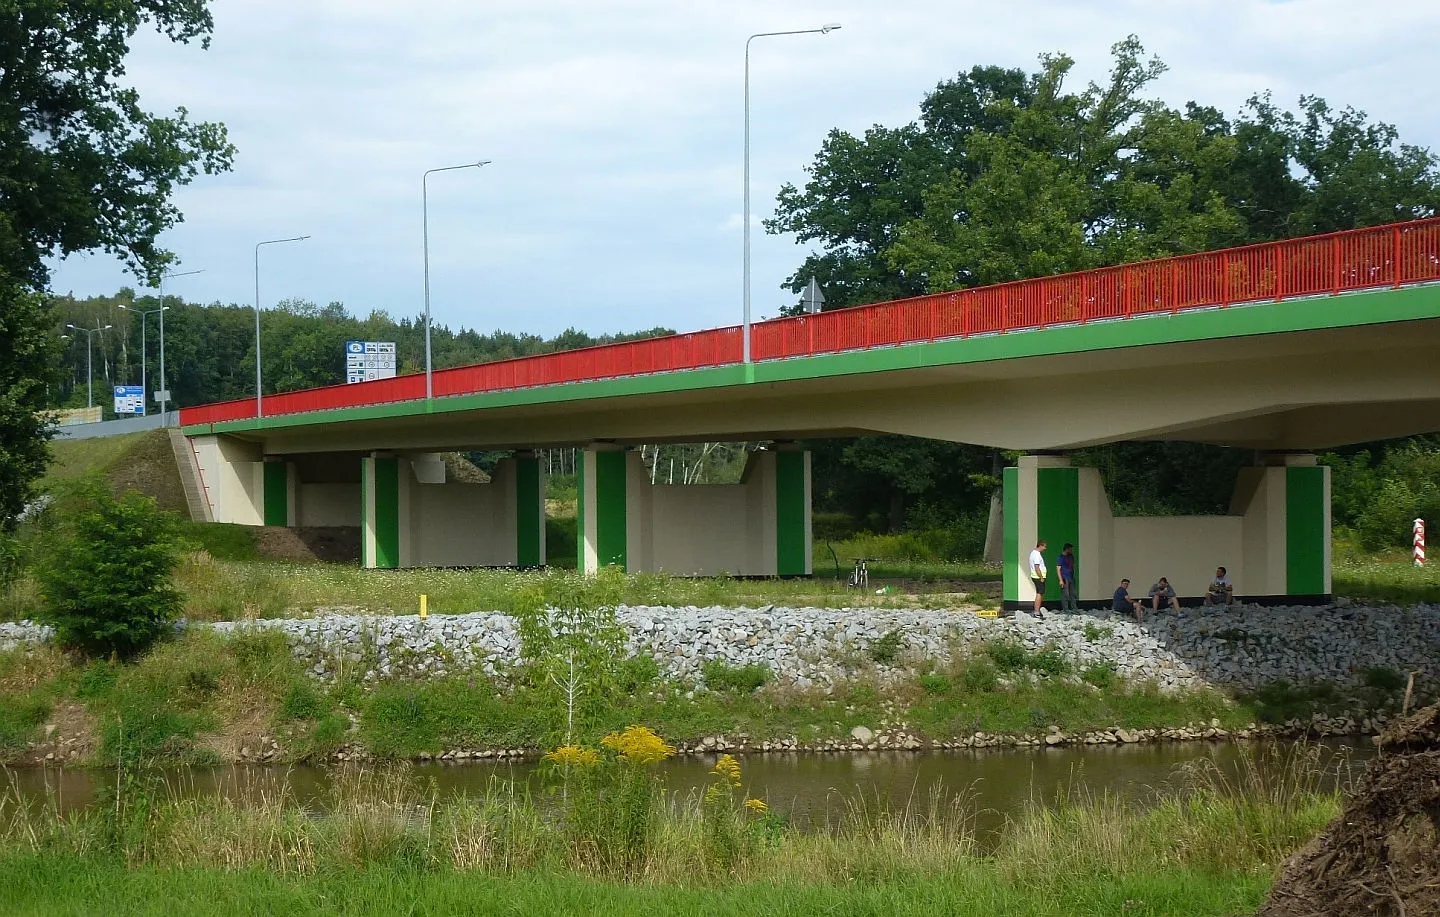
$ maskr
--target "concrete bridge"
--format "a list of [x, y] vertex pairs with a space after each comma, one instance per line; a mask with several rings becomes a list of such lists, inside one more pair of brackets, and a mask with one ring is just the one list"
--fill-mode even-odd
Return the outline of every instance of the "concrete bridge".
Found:
[[[1021, 567], [1036, 538], [1077, 545], [1082, 600], [1104, 600], [1122, 574], [1141, 584], [1167, 574], [1182, 595], [1200, 595], [1216, 564], [1228, 566], [1240, 595], [1297, 601], [1330, 594], [1329, 475], [1313, 451], [1353, 443], [1440, 430], [1440, 285], [1440, 218], [1174, 258], [758, 323], [752, 328], [753, 363], [741, 363], [741, 329], [733, 327], [439, 371], [429, 400], [420, 375], [185, 408], [180, 415], [217, 521], [290, 525], [361, 524], [366, 566], [544, 563], [543, 476], [532, 449], [581, 447], [579, 565], [588, 572], [609, 564], [684, 574], [801, 575], [810, 573], [810, 462], [796, 440], [890, 432], [1031, 452], [1005, 474], [1005, 599], [1024, 604], [1034, 595]], [[1181, 440], [1254, 449], [1256, 464], [1239, 475], [1230, 514], [1212, 517], [1114, 518], [1095, 470], [1069, 467], [1066, 450], [1123, 440]], [[767, 441], [737, 485], [651, 486], [633, 445], [715, 440]], [[456, 449], [514, 450], [488, 486], [448, 482], [435, 452]]]

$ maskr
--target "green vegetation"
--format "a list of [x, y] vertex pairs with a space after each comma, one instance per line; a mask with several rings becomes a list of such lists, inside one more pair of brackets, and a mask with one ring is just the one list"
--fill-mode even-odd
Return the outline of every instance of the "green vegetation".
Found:
[[864, 799], [844, 800], [812, 830], [798, 830], [744, 793], [744, 775], [735, 759], [721, 757], [701, 794], [666, 798], [646, 770], [667, 753], [659, 737], [638, 727], [608, 736], [602, 750], [573, 746], [555, 750], [545, 783], [563, 792], [559, 799], [538, 801], [525, 786], [496, 780], [485, 792], [439, 801], [396, 769], [341, 771], [333, 793], [316, 808], [281, 791], [249, 790], [204, 797], [187, 796], [137, 774], [127, 781], [127, 793], [93, 808], [62, 811], [53, 795], [39, 806], [0, 796], [0, 894], [13, 914], [102, 908], [118, 914], [175, 912], [215, 914], [285, 911], [359, 914], [497, 908], [540, 913], [629, 913], [642, 906], [667, 913], [780, 912], [1081, 914], [1222, 915], [1255, 908], [1280, 862], [1338, 812], [1338, 797], [1319, 791], [1317, 759], [1305, 749], [1257, 753], [1233, 777], [1213, 768], [1191, 768], [1182, 788], [1145, 806], [1077, 794], [1015, 813], [982, 849], [967, 798], [939, 792], [898, 806]]
[[54, 627], [59, 645], [95, 654], [116, 653], [127, 656], [146, 648], [171, 627], [181, 608], [181, 597], [171, 584], [171, 573], [178, 560], [172, 515], [161, 512], [152, 499], [132, 490], [117, 500], [106, 487], [92, 486], [78, 493], [79, 503], [63, 515], [61, 525], [50, 536], [38, 576], [46, 598], [36, 618]]

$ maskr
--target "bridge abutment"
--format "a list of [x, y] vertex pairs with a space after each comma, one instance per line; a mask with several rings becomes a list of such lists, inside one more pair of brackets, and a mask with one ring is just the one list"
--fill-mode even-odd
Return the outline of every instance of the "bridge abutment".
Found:
[[801, 576], [812, 573], [810, 453], [786, 443], [750, 454], [739, 484], [652, 484], [640, 454], [600, 442], [584, 450], [578, 463], [577, 562], [581, 571], [592, 574], [605, 566], [616, 566], [628, 572], [664, 572], [680, 575]]
[[1132, 595], [1143, 599], [1150, 585], [1165, 575], [1183, 601], [1199, 602], [1219, 565], [1226, 567], [1237, 596], [1260, 602], [1304, 604], [1329, 601], [1331, 593], [1330, 472], [1307, 453], [1263, 455], [1262, 462], [1239, 473], [1228, 515], [1145, 517], [1114, 516], [1097, 469], [1073, 467], [1065, 455], [1024, 455], [1017, 466], [1004, 469], [1004, 543], [1003, 594], [1007, 609], [1031, 609], [1035, 593], [1028, 572], [1028, 554], [1040, 539], [1046, 540], [1045, 560], [1050, 572], [1043, 601], [1051, 609], [1060, 607], [1060, 586], [1054, 569], [1063, 544], [1074, 543], [1079, 601], [1106, 608], [1121, 577], [1130, 578]]

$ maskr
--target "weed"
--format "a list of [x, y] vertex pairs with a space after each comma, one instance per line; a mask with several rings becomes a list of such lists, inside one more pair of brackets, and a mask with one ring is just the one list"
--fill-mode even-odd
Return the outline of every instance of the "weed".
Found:
[[1104, 662], [1096, 662], [1086, 667], [1081, 674], [1082, 681], [1098, 688], [1105, 689], [1113, 687], [1116, 679], [1116, 671], [1114, 663]]
[[1095, 643], [1109, 638], [1113, 636], [1113, 629], [1108, 626], [1098, 626], [1092, 623], [1087, 622], [1084, 626], [1083, 631], [1083, 635], [1086, 641], [1090, 643]]
[[885, 665], [890, 665], [896, 662], [904, 645], [904, 636], [898, 629], [893, 629], [871, 642], [868, 651], [871, 660], [878, 664]]
[[749, 694], [757, 690], [773, 677], [769, 667], [759, 664], [751, 664], [740, 666], [732, 666], [720, 660], [707, 660], [701, 668], [705, 684], [710, 690], [722, 693]]
[[931, 695], [941, 695], [948, 694], [954, 687], [953, 681], [949, 676], [938, 673], [926, 673], [918, 676], [917, 681], [922, 690]]

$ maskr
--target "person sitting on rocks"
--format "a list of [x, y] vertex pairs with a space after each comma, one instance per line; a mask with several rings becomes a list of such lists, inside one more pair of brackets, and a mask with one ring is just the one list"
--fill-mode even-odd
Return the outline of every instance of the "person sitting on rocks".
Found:
[[1204, 606], [1222, 603], [1228, 608], [1234, 600], [1233, 585], [1224, 566], [1219, 566], [1216, 570], [1215, 578], [1208, 588], [1203, 600]]
[[1153, 610], [1158, 612], [1163, 605], [1179, 612], [1180, 607], [1176, 593], [1166, 577], [1160, 577], [1157, 583], [1152, 586], [1149, 591]]
[[1123, 578], [1114, 593], [1112, 600], [1112, 611], [1118, 613], [1133, 613], [1137, 621], [1143, 624], [1143, 602], [1130, 596], [1128, 590], [1131, 581], [1127, 578]]

